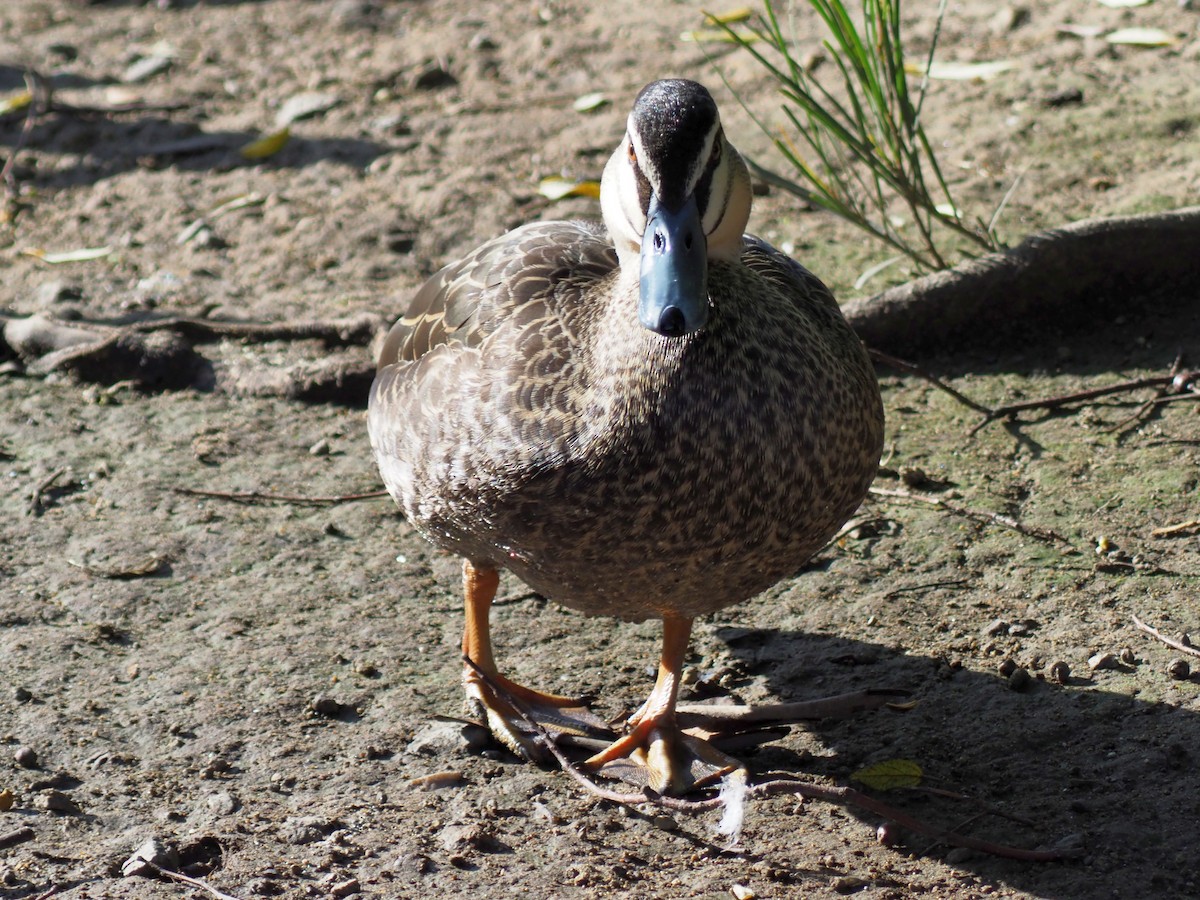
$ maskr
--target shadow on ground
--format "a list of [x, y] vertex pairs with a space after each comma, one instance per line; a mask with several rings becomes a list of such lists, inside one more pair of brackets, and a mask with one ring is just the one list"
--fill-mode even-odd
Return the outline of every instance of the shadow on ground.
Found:
[[[763, 676], [780, 701], [794, 701], [872, 687], [910, 689], [918, 705], [906, 714], [883, 711], [806, 727], [804, 735], [764, 748], [746, 760], [753, 770], [829, 777], [839, 784], [851, 784], [855, 770], [886, 759], [909, 759], [921, 765], [927, 786], [963, 794], [971, 800], [953, 800], [904, 791], [876, 795], [934, 826], [1023, 847], [1048, 847], [1081, 835], [1086, 851], [1081, 859], [1056, 863], [1022, 863], [959, 851], [947, 860], [999, 887], [1014, 887], [1061, 900], [1107, 897], [1109, 875], [1119, 869], [1132, 874], [1155, 896], [1188, 896], [1192, 890], [1193, 827], [1200, 803], [1200, 777], [1194, 748], [1200, 745], [1200, 716], [1172, 705], [1142, 701], [1098, 688], [1088, 676], [1060, 686], [1036, 678], [1025, 692], [1014, 691], [1003, 677], [954, 668], [944, 659], [904, 654], [880, 645], [792, 631], [722, 628], [717, 631], [747, 672]], [[906, 849], [944, 858], [949, 848], [921, 835], [905, 835]], [[1025, 823], [990, 814], [988, 810], [1024, 819]]]
[[[246, 160], [239, 150], [262, 136], [256, 133], [236, 131], [206, 131], [194, 122], [173, 120], [159, 115], [53, 113], [35, 125], [25, 144], [26, 150], [36, 151], [39, 159], [67, 156], [79, 157], [70, 164], [24, 173], [19, 179], [43, 188], [63, 188], [86, 185], [129, 170], [172, 166], [184, 170], [224, 170], [243, 165], [264, 165], [274, 168], [302, 168], [325, 160], [361, 169], [387, 151], [386, 147], [372, 141], [353, 138], [305, 138], [293, 135], [282, 149], [268, 159]], [[11, 118], [0, 124], [0, 145], [16, 146], [24, 120]]]

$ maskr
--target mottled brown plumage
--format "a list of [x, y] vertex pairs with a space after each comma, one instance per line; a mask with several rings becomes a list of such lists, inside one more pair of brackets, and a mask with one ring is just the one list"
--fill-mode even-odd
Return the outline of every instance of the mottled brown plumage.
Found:
[[[632, 166], [639, 185], [676, 178], [673, 191], [696, 194], [708, 242], [706, 318], [701, 326], [682, 336], [664, 336], [639, 322], [639, 217], [614, 213], [621, 175], [605, 172], [607, 229], [571, 221], [531, 224], [488, 243], [430, 279], [388, 336], [371, 396], [369, 422], [372, 444], [386, 485], [415, 528], [435, 544], [462, 556], [478, 571], [507, 568], [548, 598], [588, 614], [683, 621], [745, 600], [797, 571], [855, 510], [875, 473], [882, 441], [882, 409], [872, 365], [826, 287], [808, 271], [755, 237], [738, 238], [749, 201], [744, 165], [715, 124], [715, 160], [635, 159], [638, 142], [627, 135], [608, 168]], [[722, 222], [734, 215], [735, 237], [721, 236]], [[624, 198], [644, 213], [645, 199]]]

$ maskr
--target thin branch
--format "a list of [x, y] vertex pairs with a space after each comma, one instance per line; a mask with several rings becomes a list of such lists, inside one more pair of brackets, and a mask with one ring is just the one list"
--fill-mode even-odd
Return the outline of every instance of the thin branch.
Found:
[[[1177, 373], [1171, 373], [1166, 375], [1127, 380], [1116, 384], [1035, 400], [1025, 401], [998, 407], [988, 412], [984, 420], [971, 431], [972, 436], [985, 426], [996, 419], [1008, 417], [1023, 411], [1039, 409], [1050, 410], [1119, 393], [1126, 393], [1145, 388], [1174, 386], [1180, 377]], [[1190, 378], [1194, 379], [1198, 373], [1188, 373]]]
[[6, 849], [28, 841], [33, 840], [36, 835], [33, 829], [27, 826], [22, 826], [6, 833], [0, 834], [0, 849]]
[[918, 376], [949, 395], [962, 404], [975, 411], [993, 418], [997, 412], [971, 399], [915, 364], [898, 358], [872, 348], [867, 348], [872, 360], [899, 371]]
[[977, 510], [951, 503], [941, 498], [897, 490], [882, 489], [872, 487], [868, 493], [873, 496], [916, 501], [940, 508], [952, 513], [982, 522], [1001, 525], [1027, 536], [1048, 542], [1056, 542], [1070, 546], [1071, 541], [1054, 531], [1025, 525], [1008, 516], [988, 511]]
[[30, 496], [28, 508], [28, 513], [39, 517], [45, 510], [45, 495], [59, 478], [67, 472], [66, 468], [59, 468], [52, 472], [36, 485]]
[[286, 503], [305, 506], [327, 506], [373, 499], [387, 496], [387, 491], [383, 489], [361, 493], [327, 496], [308, 496], [270, 493], [257, 491], [239, 492], [228, 492], [176, 487], [174, 492], [182, 495], [225, 500], [232, 502], [245, 504], [274, 503]]
[[1170, 393], [1166, 388], [1160, 388], [1154, 397], [1146, 401], [1130, 416], [1105, 430], [1109, 433], [1123, 432], [1128, 426], [1145, 418], [1157, 407], [1174, 402], [1200, 399], [1200, 394], [1190, 389], [1185, 393]]
[[867, 352], [875, 362], [896, 370], [922, 378], [973, 411], [981, 413], [985, 417], [968, 432], [972, 437], [991, 422], [1031, 410], [1051, 410], [1121, 393], [1126, 393], [1146, 388], [1158, 388], [1156, 395], [1142, 404], [1134, 414], [1111, 427], [1108, 431], [1116, 431], [1137, 420], [1157, 406], [1179, 400], [1193, 400], [1200, 399], [1194, 385], [1200, 378], [1200, 370], [1181, 370], [1181, 359], [1177, 358], [1167, 374], [1127, 380], [1115, 384], [1044, 398], [1019, 402], [992, 408], [971, 399], [915, 364], [869, 347]]
[[1158, 630], [1142, 621], [1134, 614], [1132, 620], [1135, 627], [1174, 649], [1200, 659], [1200, 649], [1194, 647], [1181, 641], [1168, 637]]
[[1151, 536], [1156, 537], [1169, 537], [1183, 534], [1186, 535], [1200, 528], [1200, 519], [1195, 519], [1171, 525], [1156, 528], [1151, 531]]
[[897, 587], [887, 592], [884, 596], [889, 600], [906, 593], [910, 593], [949, 587], [961, 587], [970, 583], [965, 579], [949, 579]]
[[19, 186], [13, 173], [16, 158], [24, 148], [39, 116], [45, 111], [48, 101], [48, 83], [35, 71], [30, 69], [25, 71], [25, 80], [30, 99], [25, 119], [20, 132], [0, 173], [0, 179], [4, 181], [7, 202], [10, 206], [18, 201], [19, 195]]
[[653, 801], [645, 794], [612, 791], [603, 787], [583, 773], [563, 752], [546, 728], [529, 713], [522, 702], [511, 694], [503, 684], [494, 679], [485, 671], [467, 654], [462, 655], [463, 660], [487, 685], [512, 706], [527, 727], [531, 729], [537, 742], [545, 748], [557, 761], [563, 771], [575, 780], [590, 793], [600, 798], [624, 805], [638, 805]]
[[92, 115], [103, 116], [133, 113], [156, 112], [173, 112], [188, 108], [194, 105], [188, 102], [152, 103], [136, 101], [123, 104], [101, 105], [76, 105], [53, 100], [48, 106], [47, 112], [52, 112], [85, 116]]
[[140, 860], [142, 864], [160, 876], [201, 889], [207, 892], [218, 900], [240, 900], [240, 898], [225, 893], [213, 887], [206, 882], [160, 866], [149, 860]]
[[511, 605], [532, 600], [545, 600], [546, 598], [541, 594], [535, 591], [530, 590], [501, 597], [493, 601], [492, 606], [494, 607], [498, 606]]

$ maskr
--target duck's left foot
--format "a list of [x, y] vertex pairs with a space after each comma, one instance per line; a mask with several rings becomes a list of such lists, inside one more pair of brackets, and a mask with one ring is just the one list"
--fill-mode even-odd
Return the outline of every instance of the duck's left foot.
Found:
[[495, 738], [514, 753], [532, 762], [545, 763], [550, 761], [548, 752], [538, 741], [538, 729], [545, 730], [550, 740], [568, 742], [572, 739], [603, 739], [612, 734], [603, 721], [588, 709], [584, 701], [536, 691], [494, 672], [485, 674], [472, 660], [464, 666], [464, 686], [469, 710], [481, 719]]
[[647, 786], [658, 793], [678, 795], [713, 784], [728, 774], [744, 767], [739, 761], [723, 753], [706, 741], [681, 730], [671, 716], [638, 715], [632, 719], [630, 732], [587, 760], [585, 765], [600, 774], [633, 784]]

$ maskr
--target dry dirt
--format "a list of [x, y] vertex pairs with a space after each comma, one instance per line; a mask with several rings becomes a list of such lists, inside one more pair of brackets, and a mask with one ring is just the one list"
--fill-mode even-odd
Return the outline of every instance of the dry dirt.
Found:
[[[14, 801], [0, 816], [0, 897], [201, 897], [199, 888], [120, 873], [121, 863], [150, 836], [178, 847], [180, 868], [235, 896], [687, 897], [784, 896], [1129, 898], [1199, 896], [1195, 868], [1200, 802], [1200, 681], [1167, 674], [1174, 652], [1133, 628], [1134, 614], [1174, 635], [1199, 624], [1197, 529], [1155, 538], [1154, 528], [1197, 519], [1200, 404], [1175, 402], [1129, 422], [1147, 393], [970, 433], [978, 417], [919, 379], [883, 374], [889, 440], [878, 488], [919, 491], [1062, 536], [1060, 541], [894, 497], [871, 498], [857, 527], [794, 580], [698, 624], [691, 660], [700, 694], [752, 701], [803, 699], [867, 686], [909, 689], [917, 707], [802, 729], [746, 758], [757, 778], [776, 773], [845, 786], [865, 763], [912, 759], [931, 785], [971, 799], [902, 792], [880, 796], [933, 824], [1027, 847], [1083, 844], [1080, 858], [1054, 864], [1005, 861], [907, 833], [898, 847], [876, 841], [877, 818], [816, 802], [779, 798], [753, 803], [736, 847], [714, 833], [716, 818], [634, 812], [591, 798], [565, 775], [467, 746], [433, 717], [459, 713], [457, 562], [425, 546], [384, 500], [321, 506], [195, 498], [179, 488], [330, 496], [377, 489], [361, 408], [229, 393], [229, 372], [285, 367], [317, 346], [226, 342], [202, 347], [214, 375], [208, 388], [149, 393], [3, 370], [0, 505], [0, 786]], [[36, 123], [12, 170], [21, 205], [0, 233], [0, 303], [12, 316], [43, 312], [102, 320], [146, 312], [271, 321], [396, 313], [422, 278], [478, 242], [527, 219], [597, 214], [593, 199], [545, 203], [535, 189], [542, 176], [597, 177], [639, 85], [667, 73], [697, 77], [714, 87], [735, 143], [764, 161], [776, 161], [701, 49], [678, 35], [699, 25], [699, 3], [378, 2], [108, 3], [12, 0], [0, 6], [0, 98], [21, 91], [23, 66], [39, 69], [64, 102], [181, 104], [173, 111], [109, 115], [51, 114]], [[1064, 220], [1194, 205], [1200, 192], [1200, 12], [1171, 0], [1122, 11], [1087, 0], [1054, 0], [1012, 9], [969, 0], [950, 5], [942, 38], [943, 59], [1012, 59], [1015, 69], [986, 83], [938, 82], [924, 112], [963, 206], [988, 212], [1021, 175], [1000, 227], [1007, 240]], [[1200, 341], [1196, 296], [1129, 296], [1115, 272], [1112, 295], [1090, 321], [1012, 341], [949, 348], [925, 365], [992, 405], [1164, 372], [1181, 349], [1195, 360]], [[500, 656], [516, 680], [554, 690], [594, 692], [605, 715], [633, 707], [650, 685], [658, 628], [587, 618], [529, 598], [510, 581], [495, 615]], [[774, 192], [760, 198], [751, 227], [796, 255], [847, 298], [910, 277], [897, 265], [856, 292], [854, 278], [888, 254], [838, 223]], [[330, 95], [338, 104], [294, 125], [290, 144], [263, 161], [242, 160], [237, 148], [272, 129], [283, 102], [306, 91]], [[746, 57], [707, 47], [752, 108], [776, 122], [776, 96]], [[1143, 50], [1061, 33], [1062, 24], [1167, 28], [1175, 45]], [[905, 16], [914, 51], [928, 45], [935, 3], [910, 3]], [[51, 266], [24, 251], [106, 247], [104, 258]], [[21, 112], [0, 119], [0, 150], [7, 159], [23, 125]], [[142, 81], [121, 81], [131, 65], [161, 55], [170, 65]], [[462, 780], [435, 792], [412, 789], [413, 778], [455, 771]], [[599, 89], [613, 102], [589, 114], [574, 111], [573, 99]], [[1000, 672], [1006, 659], [1033, 676], [1022, 691]], [[817, 24], [805, 8], [796, 23], [813, 51]], [[209, 230], [181, 244], [180, 233], [209, 213]], [[1106, 651], [1116, 667], [1089, 669], [1088, 658]], [[248, 196], [255, 202], [211, 216], [223, 202]]]

